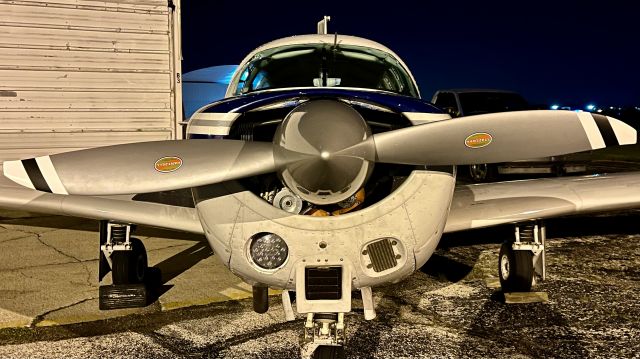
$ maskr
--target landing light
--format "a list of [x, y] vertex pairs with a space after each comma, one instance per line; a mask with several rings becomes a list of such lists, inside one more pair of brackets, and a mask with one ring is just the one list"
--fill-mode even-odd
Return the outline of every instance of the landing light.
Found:
[[275, 234], [266, 232], [262, 232], [252, 236], [249, 250], [251, 258], [255, 264], [264, 269], [268, 269], [269, 270], [281, 267], [285, 262], [288, 257], [288, 247], [283, 239], [279, 236]]

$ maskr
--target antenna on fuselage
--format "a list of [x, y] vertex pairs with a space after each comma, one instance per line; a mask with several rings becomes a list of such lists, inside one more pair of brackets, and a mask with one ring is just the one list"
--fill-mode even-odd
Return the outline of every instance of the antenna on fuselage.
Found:
[[317, 24], [317, 34], [323, 34], [321, 35], [327, 34], [328, 28], [328, 23], [330, 20], [330, 16], [324, 16], [323, 20], [319, 21]]

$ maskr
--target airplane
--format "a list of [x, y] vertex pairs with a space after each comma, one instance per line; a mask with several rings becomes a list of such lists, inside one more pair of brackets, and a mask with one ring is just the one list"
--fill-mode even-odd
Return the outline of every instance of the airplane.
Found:
[[360, 291], [366, 320], [376, 318], [372, 288], [401, 281], [427, 263], [444, 233], [507, 224], [514, 225], [514, 236], [502, 244], [497, 263], [503, 292], [528, 291], [545, 276], [545, 219], [564, 215], [635, 208], [640, 205], [640, 173], [629, 173], [540, 179], [456, 186], [456, 166], [510, 161], [564, 154], [637, 143], [637, 131], [617, 119], [587, 112], [537, 110], [467, 116], [455, 119], [422, 98], [414, 77], [399, 56], [382, 44], [358, 37], [326, 33], [322, 32], [274, 40], [255, 49], [238, 65], [223, 99], [200, 108], [188, 121], [186, 140], [124, 144], [3, 162], [4, 176], [19, 185], [0, 185], [0, 207], [96, 219], [100, 220], [100, 278], [112, 271], [112, 304], [125, 306], [133, 302], [118, 303], [118, 289], [143, 284], [148, 277], [146, 249], [134, 235], [135, 225], [159, 227], [204, 235], [219, 260], [235, 274], [253, 286], [253, 308], [263, 314], [269, 307], [268, 288], [280, 289], [286, 320], [295, 320], [291, 294], [295, 292], [296, 312], [305, 314], [302, 357], [335, 358], [343, 354], [346, 327], [345, 314], [352, 312], [352, 291]]

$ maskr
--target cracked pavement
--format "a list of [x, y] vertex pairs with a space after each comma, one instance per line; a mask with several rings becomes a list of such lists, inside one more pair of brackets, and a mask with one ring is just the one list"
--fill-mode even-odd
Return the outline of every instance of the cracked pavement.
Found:
[[98, 309], [98, 284], [110, 284], [110, 275], [106, 276], [102, 283], [98, 283], [98, 222], [70, 217], [39, 215], [16, 211], [0, 210], [0, 328], [37, 327], [81, 322], [115, 317], [137, 313], [146, 313], [249, 297], [251, 290], [219, 263], [208, 247], [199, 236], [145, 228], [140, 228], [136, 236], [142, 240], [147, 248], [150, 266], [157, 266], [163, 270], [163, 292], [159, 301], [145, 308], [104, 311]]

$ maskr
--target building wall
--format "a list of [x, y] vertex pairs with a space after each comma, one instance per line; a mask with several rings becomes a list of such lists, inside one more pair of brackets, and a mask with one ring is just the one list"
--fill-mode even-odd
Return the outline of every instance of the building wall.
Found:
[[171, 139], [179, 137], [179, 123], [182, 119], [181, 99], [179, 51], [179, 13], [169, 8], [167, 0], [109, 0], [105, 1], [81, 0], [0, 0], [0, 161], [91, 147], [129, 142]]

